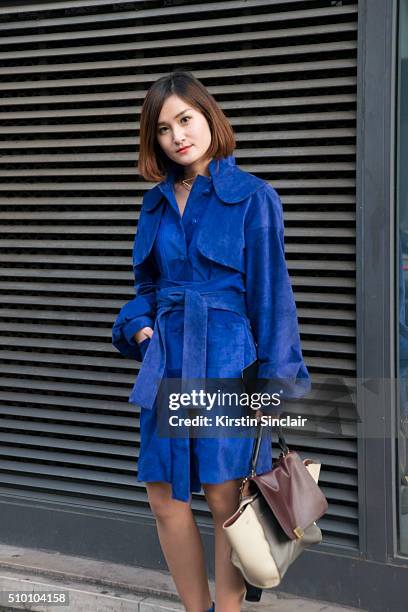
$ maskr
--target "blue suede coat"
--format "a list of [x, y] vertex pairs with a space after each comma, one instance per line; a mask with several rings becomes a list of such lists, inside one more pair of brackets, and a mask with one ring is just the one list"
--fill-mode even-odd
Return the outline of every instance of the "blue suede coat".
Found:
[[[138, 466], [138, 480], [171, 482], [173, 498], [188, 502], [191, 491], [200, 491], [201, 483], [217, 483], [248, 475], [253, 442], [251, 438], [170, 439], [157, 436], [157, 391], [162, 377], [197, 378], [240, 378], [243, 369], [255, 360], [259, 360], [258, 378], [279, 381], [285, 398], [299, 397], [310, 389], [310, 378], [302, 356], [295, 303], [284, 255], [284, 228], [281, 203], [278, 194], [267, 182], [238, 168], [234, 156], [212, 161], [209, 166], [210, 177], [198, 175], [191, 190], [183, 215], [180, 215], [173, 188], [175, 176], [171, 171], [166, 179], [145, 194], [133, 251], [133, 263], [136, 297], [124, 305], [117, 316], [112, 332], [113, 345], [125, 356], [143, 362], [129, 401], [141, 406], [141, 447]], [[257, 465], [259, 473], [271, 469], [270, 437], [264, 436]], [[152, 338], [137, 344], [132, 336], [145, 325], [155, 329]]]

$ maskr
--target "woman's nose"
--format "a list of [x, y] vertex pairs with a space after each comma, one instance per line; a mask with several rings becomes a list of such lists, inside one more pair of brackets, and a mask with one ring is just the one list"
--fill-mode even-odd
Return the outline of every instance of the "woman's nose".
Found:
[[184, 139], [185, 141], [185, 136], [183, 130], [179, 128], [173, 131], [173, 139], [175, 144], [181, 144]]

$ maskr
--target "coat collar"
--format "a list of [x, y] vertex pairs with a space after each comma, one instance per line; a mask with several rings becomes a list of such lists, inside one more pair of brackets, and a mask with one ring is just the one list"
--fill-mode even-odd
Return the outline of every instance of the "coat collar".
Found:
[[[209, 170], [213, 183], [215, 192], [221, 201], [227, 204], [235, 204], [245, 199], [260, 188], [266, 182], [261, 179], [247, 172], [240, 169], [236, 164], [234, 155], [232, 155], [218, 160], [214, 159], [209, 163]], [[172, 190], [175, 176], [174, 172], [169, 172], [168, 177], [146, 193], [143, 200], [143, 206], [145, 210], [152, 210], [161, 202], [168, 189]]]

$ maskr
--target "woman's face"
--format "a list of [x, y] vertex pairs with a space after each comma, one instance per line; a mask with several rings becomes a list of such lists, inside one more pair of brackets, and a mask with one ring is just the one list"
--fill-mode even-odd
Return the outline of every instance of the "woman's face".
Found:
[[182, 99], [176, 95], [171, 95], [164, 102], [157, 122], [157, 139], [160, 146], [170, 159], [190, 170], [199, 169], [201, 162], [206, 159], [205, 155], [211, 143], [211, 134], [209, 125], [204, 115]]

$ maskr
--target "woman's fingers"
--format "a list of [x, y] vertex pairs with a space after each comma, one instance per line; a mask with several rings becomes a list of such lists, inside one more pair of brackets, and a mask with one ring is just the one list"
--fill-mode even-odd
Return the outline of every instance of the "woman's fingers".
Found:
[[150, 327], [144, 327], [139, 330], [134, 334], [134, 338], [137, 343], [139, 344], [148, 338], [151, 338], [153, 334], [153, 329]]
[[144, 330], [145, 334], [150, 338], [152, 337], [153, 333], [153, 329], [150, 327], [145, 327]]

